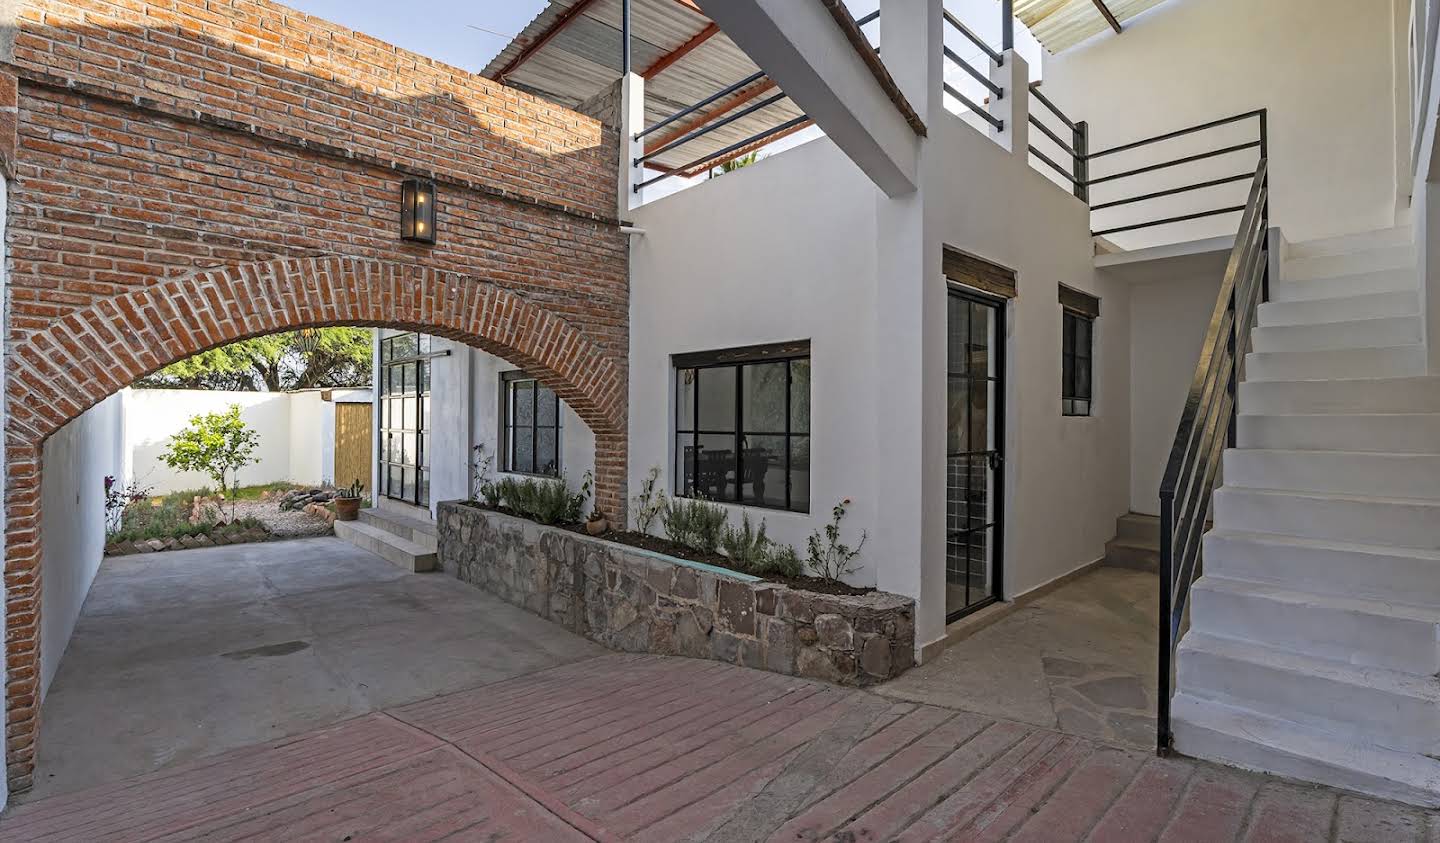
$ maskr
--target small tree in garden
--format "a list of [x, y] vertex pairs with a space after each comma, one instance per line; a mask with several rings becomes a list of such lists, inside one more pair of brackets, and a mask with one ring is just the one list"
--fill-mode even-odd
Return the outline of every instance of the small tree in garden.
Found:
[[808, 540], [808, 565], [816, 576], [831, 582], [842, 582], [844, 577], [854, 573], [857, 569], [854, 563], [867, 538], [866, 532], [862, 530], [859, 541], [853, 548], [840, 541], [840, 525], [850, 501], [847, 497], [833, 508], [831, 521], [820, 531], [814, 531]]
[[160, 456], [163, 462], [175, 469], [201, 472], [209, 476], [221, 491], [231, 490], [231, 519], [234, 519], [234, 489], [238, 489], [238, 470], [259, 460], [252, 455], [258, 444], [258, 435], [243, 422], [239, 405], [233, 404], [224, 412], [195, 415], [191, 418], [188, 427], [171, 437], [168, 450]]

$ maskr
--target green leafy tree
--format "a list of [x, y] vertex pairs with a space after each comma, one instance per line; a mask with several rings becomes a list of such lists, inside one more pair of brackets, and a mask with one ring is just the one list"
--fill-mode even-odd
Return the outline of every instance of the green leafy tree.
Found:
[[160, 457], [169, 467], [181, 470], [202, 472], [214, 480], [218, 489], [231, 491], [231, 519], [234, 520], [234, 493], [238, 488], [238, 470], [259, 460], [253, 455], [259, 441], [258, 434], [243, 423], [239, 404], [232, 404], [225, 412], [200, 414], [192, 417], [187, 427], [170, 438], [168, 449]]
[[332, 327], [288, 331], [240, 341], [205, 351], [175, 363], [137, 382], [137, 386], [148, 388], [177, 388], [255, 391], [280, 391], [296, 389], [368, 386], [371, 382], [371, 332], [364, 328]]

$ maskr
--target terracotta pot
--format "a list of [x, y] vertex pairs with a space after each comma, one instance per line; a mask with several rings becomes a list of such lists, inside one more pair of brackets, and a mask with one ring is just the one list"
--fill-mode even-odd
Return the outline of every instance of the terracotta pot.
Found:
[[357, 520], [360, 507], [360, 498], [350, 498], [338, 497], [334, 499], [336, 518], [342, 521], [353, 521]]
[[585, 522], [585, 529], [588, 534], [594, 536], [600, 535], [607, 531], [609, 526], [607, 520], [601, 518], [589, 520]]

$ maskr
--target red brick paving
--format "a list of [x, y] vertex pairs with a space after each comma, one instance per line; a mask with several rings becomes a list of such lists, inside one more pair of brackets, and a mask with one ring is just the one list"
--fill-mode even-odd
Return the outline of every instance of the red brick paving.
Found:
[[0, 821], [0, 840], [538, 840], [755, 840], [854, 843], [886, 840], [1139, 841], [1440, 841], [1440, 814], [1182, 759], [1161, 759], [1042, 729], [929, 706], [883, 701], [867, 693], [702, 661], [630, 656], [606, 656], [361, 718], [262, 746], [247, 748], [105, 786], [21, 805]]

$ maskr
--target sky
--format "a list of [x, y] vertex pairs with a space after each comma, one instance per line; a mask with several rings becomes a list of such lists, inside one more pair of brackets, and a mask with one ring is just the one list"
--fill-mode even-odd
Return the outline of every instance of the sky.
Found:
[[285, 0], [286, 5], [364, 33], [412, 51], [477, 73], [544, 8], [547, 0], [411, 0], [401, 3], [390, 0]]

